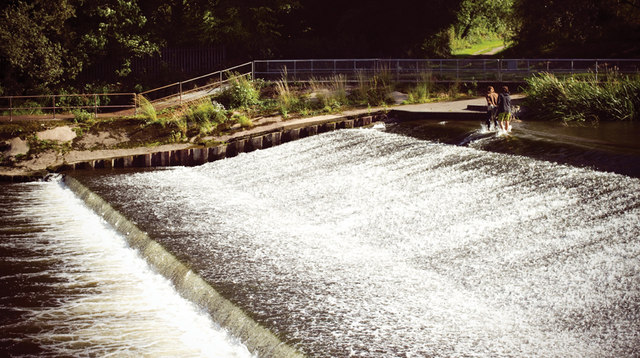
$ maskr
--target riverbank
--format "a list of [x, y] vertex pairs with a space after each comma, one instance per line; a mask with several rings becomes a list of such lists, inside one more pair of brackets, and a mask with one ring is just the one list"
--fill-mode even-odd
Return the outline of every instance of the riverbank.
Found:
[[[232, 132], [195, 139], [194, 137], [189, 142], [157, 145], [153, 141], [154, 136], [167, 136], [160, 128], [144, 127], [132, 120], [116, 123], [116, 121], [108, 122], [89, 133], [82, 133], [82, 126], [64, 120], [28, 120], [29, 121], [2, 123], [5, 126], [10, 125], [16, 128], [15, 132], [21, 134], [5, 142], [3, 150], [5, 156], [16, 160], [0, 167], [0, 181], [23, 181], [43, 177], [48, 173], [80, 168], [107, 168], [120, 166], [194, 165], [208, 160], [218, 159], [224, 146], [225, 154], [233, 155], [243, 151], [251, 151], [332, 129], [368, 125], [376, 121], [389, 120], [389, 115], [397, 116], [404, 112], [408, 116], [472, 119], [484, 117], [484, 97], [453, 101], [348, 110], [337, 114], [329, 114], [310, 118], [286, 119], [280, 115], [253, 119], [254, 126], [248, 129], [234, 128]], [[31, 158], [25, 158], [29, 150], [25, 137], [35, 136], [47, 146]], [[265, 136], [281, 132], [280, 137], [268, 138]], [[226, 153], [226, 149], [230, 144], [233, 147], [230, 153]], [[152, 144], [136, 145], [144, 142]]]

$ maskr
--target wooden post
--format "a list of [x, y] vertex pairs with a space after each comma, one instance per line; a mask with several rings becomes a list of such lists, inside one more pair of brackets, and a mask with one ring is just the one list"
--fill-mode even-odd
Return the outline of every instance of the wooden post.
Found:
[[94, 94], [94, 118], [97, 118], [98, 105], [97, 104], [97, 94]]

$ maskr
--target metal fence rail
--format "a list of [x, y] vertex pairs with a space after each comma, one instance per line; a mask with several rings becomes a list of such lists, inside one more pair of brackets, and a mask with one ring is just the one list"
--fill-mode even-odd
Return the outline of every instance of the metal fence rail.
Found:
[[95, 118], [100, 113], [118, 113], [124, 115], [136, 115], [139, 104], [138, 98], [141, 95], [148, 99], [156, 109], [160, 109], [180, 104], [210, 95], [230, 81], [234, 77], [243, 77], [252, 76], [253, 68], [253, 62], [248, 62], [237, 66], [156, 88], [140, 93], [63, 94], [24, 96], [0, 96], [0, 116], [7, 117], [11, 120], [18, 116], [27, 117], [53, 116], [53, 118], [74, 117], [73, 110], [91, 110]]
[[249, 76], [253, 79], [259, 78], [269, 81], [280, 79], [286, 72], [288, 78], [298, 81], [321, 80], [336, 75], [343, 75], [351, 83], [373, 75], [383, 75], [396, 82], [415, 82], [427, 76], [430, 81], [441, 82], [463, 81], [494, 82], [522, 81], [533, 74], [545, 72], [561, 75], [583, 74], [590, 73], [596, 76], [613, 72], [623, 74], [640, 74], [640, 59], [299, 59], [295, 60], [257, 60], [139, 93], [65, 94], [30, 96], [0, 96], [0, 113], [2, 117], [33, 116], [74, 117], [70, 112], [77, 109], [90, 110], [97, 117], [99, 113], [107, 113], [135, 114], [139, 105], [138, 96], [142, 95], [150, 101], [157, 110], [187, 102], [213, 94], [236, 76]]
[[101, 113], [107, 112], [110, 113], [126, 111], [134, 113], [136, 106], [136, 93], [103, 93], [101, 94], [65, 94], [22, 96], [4, 96], [0, 97], [0, 111], [3, 116], [8, 116], [10, 120], [18, 116], [52, 116], [53, 118], [74, 117], [73, 110], [81, 110], [91, 113], [96, 117]]
[[625, 74], [640, 74], [640, 60], [632, 59], [300, 59], [298, 60], [262, 60], [254, 61], [254, 76], [268, 80], [279, 79], [285, 72], [289, 78], [301, 81], [339, 75], [343, 75], [350, 81], [357, 81], [360, 76], [370, 76], [374, 74], [383, 74], [398, 82], [412, 82], [427, 74], [435, 82], [464, 81], [488, 82], [501, 81], [521, 81], [535, 73], [546, 72], [557, 74], [593, 73], [596, 75], [612, 71]]
[[253, 69], [253, 62], [248, 62], [223, 70], [217, 71], [183, 81], [176, 82], [168, 85], [142, 92], [138, 95], [144, 96], [158, 109], [196, 99], [210, 94], [228, 82], [233, 76], [247, 76], [252, 75]]

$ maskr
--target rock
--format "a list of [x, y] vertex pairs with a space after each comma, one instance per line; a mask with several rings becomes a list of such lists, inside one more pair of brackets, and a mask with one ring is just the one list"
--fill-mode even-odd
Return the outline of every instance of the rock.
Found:
[[5, 142], [8, 148], [2, 153], [5, 155], [10, 157], [14, 157], [18, 155], [26, 155], [30, 149], [28, 143], [20, 138], [17, 137]]
[[57, 127], [52, 129], [41, 131], [36, 133], [37, 138], [41, 140], [45, 140], [65, 142], [73, 140], [77, 136], [75, 132], [68, 126]]

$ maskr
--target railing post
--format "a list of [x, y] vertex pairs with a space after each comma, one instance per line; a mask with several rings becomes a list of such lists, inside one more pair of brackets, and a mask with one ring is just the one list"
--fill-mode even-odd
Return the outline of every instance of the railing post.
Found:
[[53, 95], [53, 117], [55, 120], [56, 106], [55, 99], [56, 95]]
[[501, 63], [501, 59], [499, 59], [497, 60], [498, 66], [498, 81], [502, 82], [502, 71], [501, 67], [502, 67]]
[[180, 80], [179, 85], [179, 103], [182, 104], [182, 83]]
[[94, 94], [94, 118], [97, 118], [97, 114], [98, 108], [97, 102], [98, 98], [97, 99], [97, 94]]
[[12, 121], [12, 114], [13, 110], [12, 101], [12, 96], [9, 96], [9, 105], [10, 117], [10, 121]]
[[135, 117], [137, 114], [137, 106], [138, 108], [137, 99], [137, 94], [135, 93], [131, 94], [133, 95], [134, 114]]
[[595, 77], [597, 83], [598, 80], [598, 60], [595, 60]]
[[251, 64], [251, 76], [252, 80], [255, 80], [255, 61], [252, 61]]

